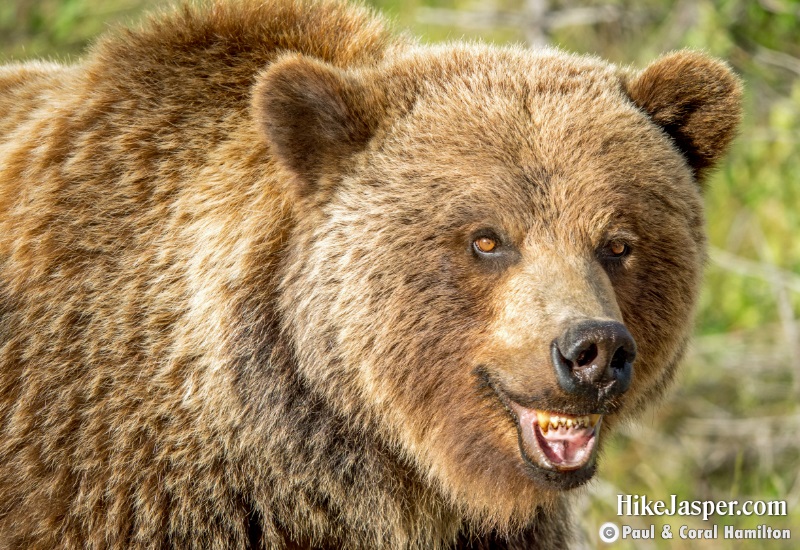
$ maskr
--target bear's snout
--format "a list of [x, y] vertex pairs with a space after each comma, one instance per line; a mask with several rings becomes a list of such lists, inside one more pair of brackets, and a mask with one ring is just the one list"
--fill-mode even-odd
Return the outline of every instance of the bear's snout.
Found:
[[559, 385], [568, 394], [604, 400], [624, 393], [629, 387], [632, 379], [633, 363], [636, 356], [636, 345], [633, 338], [625, 326], [620, 322], [604, 319], [586, 319], [573, 322], [551, 343], [551, 358]]

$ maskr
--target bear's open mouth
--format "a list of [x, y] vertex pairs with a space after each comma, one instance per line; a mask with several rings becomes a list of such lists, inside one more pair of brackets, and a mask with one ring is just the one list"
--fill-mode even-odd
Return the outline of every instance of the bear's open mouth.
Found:
[[511, 407], [517, 417], [520, 433], [520, 441], [523, 453], [532, 462], [541, 468], [563, 472], [577, 470], [586, 466], [592, 462], [602, 419], [600, 414], [575, 415], [541, 411], [524, 407], [511, 401]]

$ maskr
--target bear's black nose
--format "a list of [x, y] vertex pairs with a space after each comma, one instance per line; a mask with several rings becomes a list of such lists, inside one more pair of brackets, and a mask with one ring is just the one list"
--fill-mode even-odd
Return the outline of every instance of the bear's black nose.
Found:
[[562, 389], [568, 393], [586, 396], [606, 398], [623, 393], [630, 385], [632, 373], [632, 364], [636, 355], [636, 345], [631, 335], [623, 324], [615, 321], [587, 319], [572, 323], [551, 345], [551, 355], [557, 378]]

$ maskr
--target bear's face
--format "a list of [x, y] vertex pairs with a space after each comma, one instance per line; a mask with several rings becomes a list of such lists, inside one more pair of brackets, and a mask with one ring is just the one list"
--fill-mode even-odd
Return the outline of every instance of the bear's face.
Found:
[[705, 252], [700, 179], [729, 143], [738, 115], [738, 82], [724, 66], [694, 53], [674, 53], [636, 76], [589, 58], [464, 46], [416, 54], [381, 67], [348, 72], [302, 57], [288, 57], [266, 70], [254, 94], [254, 109], [276, 158], [295, 181], [297, 224], [288, 246], [280, 309], [297, 354], [298, 369], [344, 411], [378, 432], [449, 498], [476, 516], [502, 522], [524, 517], [559, 491], [583, 483], [593, 475], [602, 434], [618, 419], [661, 394], [674, 372], [688, 337]]

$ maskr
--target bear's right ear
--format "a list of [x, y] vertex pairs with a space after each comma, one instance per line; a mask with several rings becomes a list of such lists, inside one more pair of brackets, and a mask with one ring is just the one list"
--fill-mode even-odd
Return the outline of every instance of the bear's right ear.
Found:
[[733, 138], [741, 116], [741, 100], [742, 92], [740, 82], [727, 65], [698, 52], [680, 51], [658, 59], [626, 83], [629, 97], [642, 109], [670, 136], [691, 167], [698, 182], [702, 182], [708, 171], [724, 153]]
[[301, 195], [313, 192], [323, 176], [334, 174], [352, 154], [364, 148], [376, 129], [378, 121], [376, 99], [377, 91], [347, 72], [319, 60], [293, 54], [276, 61], [260, 75], [254, 88], [253, 103], [254, 118], [265, 136], [277, 161], [296, 175], [301, 186]]

